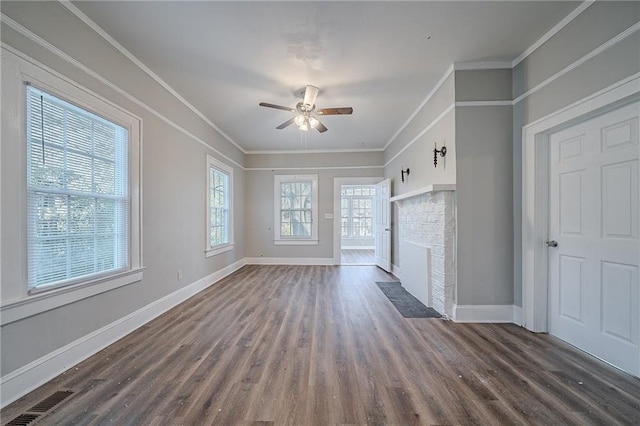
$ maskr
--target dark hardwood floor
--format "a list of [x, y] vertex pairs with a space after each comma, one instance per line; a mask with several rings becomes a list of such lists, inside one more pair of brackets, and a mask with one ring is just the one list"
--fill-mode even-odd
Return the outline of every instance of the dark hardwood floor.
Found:
[[514, 325], [478, 324], [459, 324], [439, 319], [403, 319], [374, 283], [395, 279], [375, 267], [282, 266], [247, 266], [5, 408], [1, 413], [3, 425], [59, 389], [76, 392], [38, 420], [36, 424], [166, 424], [171, 425], [234, 424], [287, 424], [296, 425], [375, 424], [409, 425], [414, 424], [640, 424], [640, 380], [627, 375], [547, 335], [536, 335]]

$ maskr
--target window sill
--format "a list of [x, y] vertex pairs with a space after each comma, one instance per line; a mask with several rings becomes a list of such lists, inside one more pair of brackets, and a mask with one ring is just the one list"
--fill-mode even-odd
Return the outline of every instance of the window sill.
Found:
[[221, 254], [222, 253], [230, 251], [234, 249], [234, 243], [230, 243], [225, 245], [214, 247], [216, 248], [209, 249], [205, 251], [205, 255], [207, 258], [210, 257]]
[[142, 281], [144, 268], [142, 267], [95, 280], [68, 286], [53, 288], [47, 291], [42, 291], [28, 295], [19, 300], [7, 303], [0, 307], [1, 326], [4, 326], [13, 322], [26, 318], [73, 303], [132, 283]]
[[277, 239], [275, 240], [274, 241], [274, 245], [318, 245], [318, 240], [314, 240], [304, 239], [306, 240], [298, 239]]

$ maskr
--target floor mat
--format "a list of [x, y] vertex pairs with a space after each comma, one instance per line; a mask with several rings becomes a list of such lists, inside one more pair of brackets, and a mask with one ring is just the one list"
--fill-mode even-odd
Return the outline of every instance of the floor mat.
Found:
[[400, 282], [376, 282], [376, 285], [379, 287], [401, 314], [404, 318], [441, 318], [441, 314], [432, 308], [426, 306], [411, 294], [402, 286]]

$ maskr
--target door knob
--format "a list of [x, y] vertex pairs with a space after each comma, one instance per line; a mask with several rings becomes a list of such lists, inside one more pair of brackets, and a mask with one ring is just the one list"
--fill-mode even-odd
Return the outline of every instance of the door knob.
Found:
[[553, 240], [549, 240], [551, 241], [546, 241], [545, 244], [549, 247], [557, 247], [558, 245], [557, 241]]
[[383, 230], [387, 231], [391, 231], [391, 228], [386, 228]]

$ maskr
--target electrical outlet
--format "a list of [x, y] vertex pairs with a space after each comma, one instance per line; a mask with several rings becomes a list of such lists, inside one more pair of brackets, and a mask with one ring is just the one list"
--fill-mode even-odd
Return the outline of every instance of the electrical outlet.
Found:
[[183, 274], [182, 270], [178, 270], [176, 276], [178, 281], [182, 280], [183, 276]]

